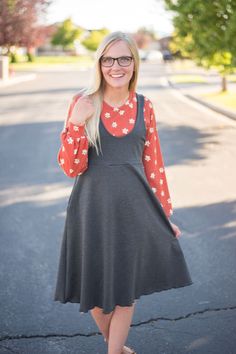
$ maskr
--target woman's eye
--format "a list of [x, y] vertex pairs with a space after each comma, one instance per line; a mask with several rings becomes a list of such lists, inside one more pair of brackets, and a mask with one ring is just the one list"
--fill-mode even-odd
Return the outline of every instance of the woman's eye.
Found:
[[120, 57], [120, 62], [124, 64], [126, 64], [130, 62], [132, 60], [128, 57]]
[[110, 57], [106, 57], [102, 59], [103, 63], [107, 64], [105, 63], [111, 63], [112, 62], [112, 58]]

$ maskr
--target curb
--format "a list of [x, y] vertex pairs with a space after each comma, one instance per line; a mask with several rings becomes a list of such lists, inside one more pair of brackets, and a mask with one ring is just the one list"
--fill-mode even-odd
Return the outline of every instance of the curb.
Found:
[[18, 77], [12, 78], [9, 79], [4, 81], [5, 80], [0, 80], [0, 88], [10, 86], [19, 83], [27, 81], [34, 80], [37, 76], [37, 74], [33, 73], [32, 74], [22, 75]]
[[236, 120], [236, 114], [234, 114], [234, 113], [219, 107], [207, 102], [200, 99], [194, 96], [187, 94], [185, 94], [186, 97], [195, 101], [211, 109], [216, 112], [224, 115], [234, 120]]
[[167, 80], [168, 82], [171, 87], [177, 90], [187, 98], [196, 102], [214, 111], [227, 117], [231, 119], [236, 120], [236, 114], [230, 111], [220, 107], [207, 102], [195, 96], [188, 94], [183, 93], [181, 89], [180, 89], [168, 79]]

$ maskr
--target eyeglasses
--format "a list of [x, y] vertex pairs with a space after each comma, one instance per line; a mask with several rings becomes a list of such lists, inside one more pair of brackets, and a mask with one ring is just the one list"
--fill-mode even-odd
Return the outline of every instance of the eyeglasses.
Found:
[[118, 63], [118, 64], [123, 67], [126, 67], [130, 65], [133, 59], [133, 57], [129, 56], [123, 56], [115, 58], [107, 56], [102, 56], [100, 59], [101, 65], [105, 67], [112, 67], [116, 59]]

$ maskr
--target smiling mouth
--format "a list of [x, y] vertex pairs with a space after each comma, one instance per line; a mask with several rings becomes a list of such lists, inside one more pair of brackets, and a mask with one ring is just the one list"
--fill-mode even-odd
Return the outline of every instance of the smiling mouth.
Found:
[[113, 77], [111, 78], [120, 78], [124, 76], [124, 74], [114, 74], [109, 76]]

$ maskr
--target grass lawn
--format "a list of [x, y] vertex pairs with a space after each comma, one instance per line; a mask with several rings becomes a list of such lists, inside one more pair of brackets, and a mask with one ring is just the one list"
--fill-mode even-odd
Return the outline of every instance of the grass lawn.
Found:
[[89, 67], [93, 65], [93, 61], [91, 57], [89, 56], [77, 56], [79, 57], [71, 56], [50, 56], [52, 57], [44, 56], [38, 56], [37, 58], [36, 56], [34, 62], [26, 62], [23, 58], [17, 63], [15, 63], [9, 64], [10, 68], [15, 71], [23, 71], [32, 70], [35, 68], [51, 67], [56, 65], [60, 66], [61, 65], [70, 65], [77, 68], [84, 67]]
[[177, 83], [207, 83], [207, 81], [203, 76], [199, 75], [193, 75], [186, 74], [182, 75], [171, 75], [170, 78], [172, 82]]
[[227, 78], [229, 82], [236, 82], [236, 75], [229, 75]]
[[[181, 74], [182, 75], [180, 75], [171, 75], [170, 78], [172, 82], [177, 83], [207, 83], [207, 78], [201, 75]], [[236, 82], [236, 75], [228, 75], [227, 77], [227, 81], [230, 82]]]
[[196, 67], [196, 64], [191, 60], [179, 60], [177, 59], [169, 63], [165, 63], [174, 69], [175, 70], [187, 70], [192, 69]]
[[236, 110], [236, 92], [232, 92], [228, 91], [230, 92], [217, 92], [205, 94], [200, 96], [201, 98], [210, 103], [215, 104], [219, 106], [233, 110]]

